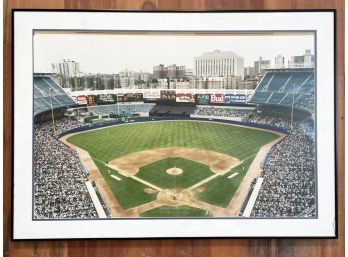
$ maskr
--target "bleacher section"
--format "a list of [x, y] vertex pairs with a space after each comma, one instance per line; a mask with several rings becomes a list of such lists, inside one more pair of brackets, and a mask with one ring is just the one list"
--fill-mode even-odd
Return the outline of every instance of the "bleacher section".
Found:
[[277, 70], [268, 70], [257, 87], [254, 94], [249, 102], [257, 104], [277, 104], [287, 106], [291, 106], [293, 102], [295, 108], [304, 109], [314, 114], [314, 102], [315, 82], [314, 69], [281, 69]]
[[152, 112], [153, 115], [189, 115], [194, 113], [195, 106], [185, 106], [165, 105], [156, 105], [156, 106]]
[[254, 99], [258, 102], [256, 103], [263, 103], [267, 102], [270, 97], [272, 93], [273, 92], [266, 91], [268, 92], [260, 91], [256, 91], [251, 100], [255, 100]]
[[35, 75], [33, 79], [34, 84], [33, 85], [34, 107], [34, 116], [47, 110], [70, 106], [76, 106], [76, 102], [57, 84], [54, 80], [47, 75]]
[[232, 120], [242, 121], [242, 119], [246, 116], [247, 116], [254, 111], [254, 108], [250, 107], [242, 107], [220, 106], [212, 106], [197, 105], [195, 110], [194, 112], [194, 116], [190, 116], [193, 117], [203, 117], [208, 116], [206, 117], [220, 118]]
[[121, 103], [117, 104], [107, 105], [102, 105], [98, 106], [88, 107], [88, 110], [92, 113], [99, 116], [100, 115], [102, 116], [111, 114], [122, 115], [128, 115], [144, 113], [148, 113], [154, 108], [155, 104], [153, 103]]
[[285, 98], [286, 94], [287, 93], [284, 93], [272, 92], [272, 94], [269, 100], [267, 98], [269, 104], [270, 103], [275, 104], [279, 103]]

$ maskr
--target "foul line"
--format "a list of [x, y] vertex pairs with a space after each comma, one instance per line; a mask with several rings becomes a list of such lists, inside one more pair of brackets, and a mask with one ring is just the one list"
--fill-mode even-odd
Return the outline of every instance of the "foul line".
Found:
[[137, 181], [142, 183], [143, 184], [148, 186], [158, 191], [162, 191], [163, 189], [156, 186], [152, 184], [137, 177], [133, 175], [129, 177], [133, 178], [134, 180], [138, 180]]
[[199, 182], [188, 188], [187, 189], [191, 190], [203, 184], [204, 184], [209, 181], [220, 175], [220, 174], [217, 173], [213, 175], [203, 180], [202, 180]]
[[256, 156], [258, 154], [256, 153], [254, 154], [249, 156], [242, 160], [241, 159], [241, 163], [242, 163], [247, 160], [251, 158]]

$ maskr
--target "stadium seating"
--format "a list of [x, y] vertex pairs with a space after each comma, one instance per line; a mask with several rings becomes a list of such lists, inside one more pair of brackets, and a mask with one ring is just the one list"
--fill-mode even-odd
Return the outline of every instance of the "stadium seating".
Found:
[[262, 79], [261, 78], [261, 83], [259, 85], [259, 91], [264, 91], [264, 88], [269, 82], [273, 77], [273, 74], [269, 73], [266, 73]]
[[310, 208], [315, 206], [315, 176], [314, 155], [311, 151], [314, 147], [312, 142], [302, 132], [294, 132], [277, 145], [272, 148], [266, 161], [263, 167], [263, 176], [265, 184], [261, 189], [251, 215], [254, 217], [267, 217], [288, 216], [296, 217], [300, 216], [307, 217], [311, 217], [315, 216], [315, 208]]
[[48, 76], [41, 75], [43, 76], [34, 76], [33, 82], [34, 82], [33, 88], [34, 104], [34, 116], [40, 113], [51, 109], [52, 108], [54, 109], [69, 106], [75, 106], [76, 102], [68, 95], [66, 93], [53, 79]]
[[271, 95], [270, 99], [266, 99], [268, 100], [268, 103], [272, 104], [276, 104], [281, 102], [285, 97], [288, 94], [284, 93], [272, 92]]
[[249, 114], [254, 110], [252, 109], [246, 109], [231, 107], [211, 106], [196, 106], [196, 108], [194, 112], [195, 115], [212, 116], [223, 117], [230, 117], [239, 118], [241, 119]]
[[254, 94], [249, 102], [259, 104], [277, 104], [286, 106], [290, 106], [294, 103], [295, 108], [303, 109], [312, 113], [314, 112], [314, 98], [315, 78], [313, 69], [284, 69], [282, 70], [269, 70], [260, 81], [259, 85], [258, 85]]
[[280, 73], [278, 74], [274, 73], [271, 80], [268, 83], [265, 87], [264, 90], [267, 91], [276, 91], [274, 92], [280, 91], [279, 85], [286, 85], [289, 80], [291, 80], [291, 74], [284, 73]]
[[262, 168], [261, 176], [264, 180], [251, 213], [251, 217], [314, 217], [316, 213], [315, 194], [315, 186], [316, 182], [315, 177], [315, 140], [314, 123], [312, 119], [305, 119], [292, 122], [288, 119], [272, 116], [255, 114], [249, 117], [248, 122], [260, 124], [266, 124], [287, 130], [289, 134], [281, 141], [273, 146], [265, 159], [261, 164]]
[[177, 105], [179, 106], [169, 105], [155, 105], [157, 106], [153, 109], [152, 113], [156, 115], [156, 114], [169, 115], [189, 115], [194, 113], [195, 106], [190, 106], [182, 105], [184, 106]]
[[147, 113], [151, 111], [154, 108], [155, 104], [151, 103], [146, 104], [122, 103], [123, 104], [102, 105], [97, 106], [89, 107], [88, 108], [90, 112], [96, 115], [101, 115], [118, 114], [122, 115], [126, 114]]
[[252, 98], [253, 102], [258, 103], [266, 103], [270, 97], [272, 93], [273, 92], [266, 92], [260, 91], [256, 91]]
[[[34, 148], [33, 148], [35, 159], [34, 164], [34, 204], [33, 209], [35, 218], [40, 218], [44, 219], [53, 218], [57, 219], [80, 218], [86, 219], [98, 217], [96, 210], [87, 189], [85, 182], [88, 180], [76, 151], [67, 146], [50, 133], [52, 130], [52, 125], [50, 121], [34, 124]], [[55, 128], [58, 134], [71, 129], [82, 126], [78, 121], [66, 119], [56, 119]]]

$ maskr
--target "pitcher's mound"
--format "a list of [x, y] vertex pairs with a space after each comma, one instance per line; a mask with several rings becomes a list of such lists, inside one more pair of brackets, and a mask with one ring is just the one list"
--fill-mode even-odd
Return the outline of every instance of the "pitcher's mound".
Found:
[[174, 168], [167, 169], [166, 172], [171, 175], [179, 175], [183, 173], [183, 170], [179, 168], [173, 167]]

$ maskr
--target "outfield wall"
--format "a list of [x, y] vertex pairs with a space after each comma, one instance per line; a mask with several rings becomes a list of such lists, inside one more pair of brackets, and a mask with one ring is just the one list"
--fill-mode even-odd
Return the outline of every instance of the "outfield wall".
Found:
[[206, 119], [210, 120], [211, 119], [217, 120], [221, 120], [238, 121], [242, 121], [242, 118], [233, 117], [221, 116], [215, 116], [203, 115], [191, 114], [190, 117], [194, 119], [200, 118], [202, 119]]

